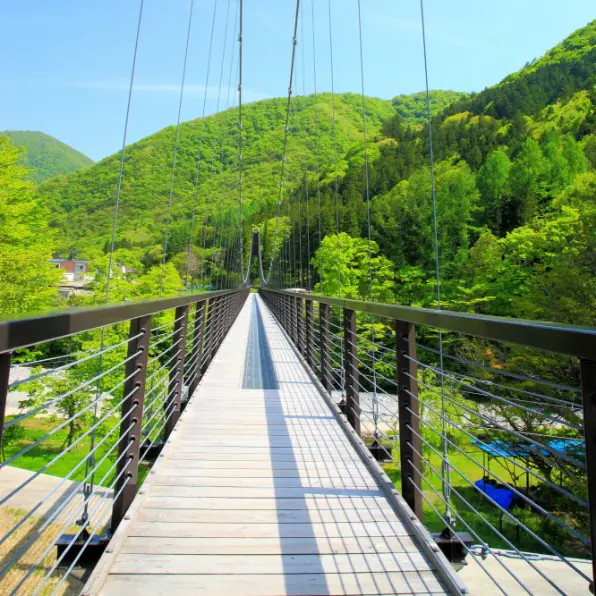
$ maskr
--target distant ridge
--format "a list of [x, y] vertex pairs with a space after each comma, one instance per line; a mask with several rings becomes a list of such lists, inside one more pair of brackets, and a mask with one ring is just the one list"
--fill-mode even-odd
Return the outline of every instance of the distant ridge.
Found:
[[39, 131], [23, 131], [11, 130], [0, 133], [9, 136], [17, 147], [23, 147], [26, 151], [22, 158], [22, 162], [31, 172], [31, 179], [38, 184], [48, 179], [61, 174], [66, 174], [94, 164], [94, 161], [82, 153], [53, 137]]

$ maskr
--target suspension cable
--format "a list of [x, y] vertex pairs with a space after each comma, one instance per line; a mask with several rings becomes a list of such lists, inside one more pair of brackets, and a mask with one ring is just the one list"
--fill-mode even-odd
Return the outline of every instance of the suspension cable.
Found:
[[175, 178], [176, 165], [177, 161], [178, 145], [181, 115], [184, 93], [187, 63], [189, 44], [191, 33], [192, 21], [194, 5], [194, 0], [190, 0], [190, 6], [187, 33], [183, 65], [176, 127], [175, 132], [171, 177], [170, 184], [166, 225], [164, 240], [162, 266], [160, 280], [160, 290], [159, 295], [162, 296], [163, 292], [163, 284], [168, 244], [168, 239]]
[[[134, 83], [144, 5], [144, 0], [140, 0], [140, 5], [129, 82], [129, 88], [126, 111], [121, 152], [117, 187], [112, 225], [112, 230], [105, 293], [105, 304], [109, 304], [109, 299], [117, 225], [124, 170], [124, 162]], [[103, 362], [103, 356], [105, 344], [105, 327], [102, 327], [101, 334], [99, 356], [97, 369], [96, 398], [94, 403], [92, 431], [90, 438], [90, 454], [94, 451], [96, 436], [95, 431], [98, 413], [99, 398], [101, 394], [101, 377]], [[85, 482], [83, 490], [85, 496], [93, 491], [95, 476], [93, 471], [90, 480]], [[87, 501], [80, 520], [81, 525], [87, 525], [89, 519]], [[88, 478], [89, 467], [94, 463], [92, 454], [86, 461], [85, 468], [85, 478]]]
[[[420, 12], [424, 67], [426, 102], [426, 112], [429, 141], [429, 162], [431, 181], [431, 190], [433, 217], [434, 245], [437, 304], [437, 309], [441, 311], [440, 260], [438, 238], [437, 211], [432, 128], [432, 117], [431, 113], [427, 55], [425, 21], [424, 14], [424, 0], [420, 0]], [[446, 512], [445, 517], [449, 520], [454, 520], [450, 507], [450, 495], [451, 489], [446, 420], [445, 413], [445, 390], [443, 344], [443, 332], [439, 329], [439, 354], [440, 366], [442, 426], [442, 466], [443, 470], [442, 489], [446, 504]]]
[[[209, 174], [205, 207], [205, 216], [203, 237], [202, 276], [202, 285], [205, 286], [205, 258], [207, 239], [207, 230], [209, 219], [209, 207], [211, 200], [212, 184], [215, 164], [216, 148], [218, 140], [218, 136], [217, 123], [214, 123], [212, 142], [212, 156], [209, 169]], [[228, 0], [226, 16], [224, 28], [224, 44], [222, 54], [218, 91], [216, 106], [216, 113], [219, 113], [221, 98], [221, 89], [222, 91], [227, 36], [226, 37], [229, 16], [230, 0]], [[211, 284], [214, 251], [216, 239], [217, 227], [217, 220], [216, 218], [213, 233], [211, 266], [209, 274], [209, 287]]]
[[[242, 120], [243, 115], [242, 110], [243, 106], [242, 102], [243, 62], [243, 0], [239, 0], [239, 30], [238, 39], [239, 47], [238, 51], [239, 61], [238, 88], [238, 162], [239, 176], [238, 180], [239, 188], [239, 219], [240, 237], [239, 241], [240, 245], [240, 266], [241, 280], [244, 280], [244, 256], [243, 252], [244, 248], [243, 239], [243, 157], [242, 153], [243, 149]], [[249, 270], [246, 275], [250, 275]], [[251, 267], [249, 262], [248, 268]]]
[[[225, 215], [215, 219], [212, 243], [212, 256], [211, 260], [212, 264], [209, 275], [209, 287], [212, 287], [212, 275], [216, 257], [219, 253], [223, 243], [225, 220]], [[228, 0], [224, 28], [224, 37], [220, 73], [218, 95], [216, 113], [219, 114], [219, 111], [223, 81], [225, 61], [227, 46], [227, 37], [231, 0]], [[223, 162], [223, 153], [224, 149], [223, 136], [217, 133], [217, 123], [214, 129], [213, 146], [213, 151], [210, 169], [208, 198], [211, 194], [211, 186], [215, 165], [217, 151], [214, 149], [219, 141], [221, 147], [220, 156], [220, 162]], [[214, 201], [217, 213], [217, 209], [218, 197], [220, 206], [223, 208], [223, 197], [221, 191], [221, 177], [222, 171], [220, 170], [218, 178], [218, 190], [217, 195]], [[229, 108], [229, 95], [231, 78], [231, 74], [233, 70], [234, 54], [235, 53], [231, 52], [230, 71], [227, 94], [227, 100], [226, 109]], [[220, 224], [219, 237], [218, 234], [218, 219]]]
[[[371, 243], [371, 221], [368, 154], [367, 139], [367, 124], [365, 100], [364, 68], [363, 49], [362, 23], [361, 12], [361, 1], [357, 0], [358, 16], [359, 42], [360, 64], [361, 88], [362, 115], [363, 121], [363, 142], [365, 173], [366, 197], [367, 219], [367, 235], [369, 270], [369, 287], [370, 301], [374, 303], [373, 280], [374, 276]], [[378, 427], [379, 417], [377, 387], [376, 370], [375, 364], [377, 359], [374, 346], [371, 351], [373, 382], [373, 397], [372, 402], [374, 426], [375, 426], [375, 438], [378, 438]], [[372, 342], [375, 343], [375, 316], [371, 314], [371, 324]]]
[[[186, 278], [188, 281], [190, 261], [190, 256], [192, 248], [192, 241], [194, 233], [194, 226], [196, 214], [196, 210], [198, 199], [198, 189], [200, 173], [200, 167], [202, 159], [202, 148], [205, 124], [206, 105], [210, 74], [214, 32], [218, 0], [214, 0], [213, 14], [211, 28], [210, 38], [207, 62], [205, 88], [204, 92], [201, 122], [196, 164], [196, 170], [193, 195], [193, 205], [189, 235], [188, 249], [186, 269]], [[193, 281], [191, 284], [191, 289], [194, 284], [194, 273], [193, 275]]]
[[296, 4], [292, 43], [292, 48], [289, 79], [285, 121], [283, 148], [281, 164], [280, 179], [274, 235], [274, 243], [270, 261], [270, 265], [268, 275], [265, 281], [268, 283], [271, 275], [273, 264], [273, 259], [277, 249], [278, 235], [278, 229], [281, 205], [283, 196], [284, 177], [287, 147], [292, 91], [297, 39], [297, 31], [299, 15], [300, 0], [296, 0]]
[[319, 268], [320, 276], [321, 294], [324, 294], [324, 283], [322, 253], [322, 232], [321, 209], [320, 176], [319, 147], [319, 131], [317, 87], [316, 52], [315, 29], [314, 6], [314, 0], [311, 0], [311, 16], [312, 38], [313, 66], [313, 77], [314, 93], [313, 98], [315, 125], [315, 165], [317, 185], [318, 228]]
[[[304, 146], [305, 160], [304, 169], [305, 197], [305, 209], [307, 233], [306, 238], [306, 250], [307, 260], [306, 265], [307, 269], [306, 286], [306, 291], [312, 291], [312, 286], [310, 260], [311, 256], [310, 249], [310, 234], [309, 193], [309, 162], [307, 138], [307, 127], [304, 125]], [[302, 4], [300, 8], [301, 32], [302, 42], [301, 51], [302, 83], [303, 87], [302, 91], [305, 104], [305, 111], [307, 110], [306, 93], [305, 55], [304, 51], [305, 47], [304, 21], [303, 14], [303, 8]]]
[[336, 126], [335, 103], [334, 75], [332, 24], [331, 0], [328, 0], [328, 18], [329, 38], [330, 60], [331, 84], [332, 114], [333, 159], [334, 171], [335, 176], [334, 185], [335, 209], [336, 223], [336, 245], [338, 253], [337, 263], [338, 287], [339, 297], [342, 297], [341, 274], [341, 246], [339, 234], [340, 227], [339, 218], [339, 191], [338, 187], [339, 183], [337, 168], [337, 145]]

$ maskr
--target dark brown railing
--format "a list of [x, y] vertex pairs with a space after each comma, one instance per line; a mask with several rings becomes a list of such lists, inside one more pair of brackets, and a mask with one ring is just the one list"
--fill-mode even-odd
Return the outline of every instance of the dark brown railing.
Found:
[[[0, 564], [0, 581], [3, 593], [37, 593], [64, 582], [77, 562], [98, 556], [125, 515], [138, 490], [141, 478], [175, 427], [186, 401], [193, 393], [247, 297], [249, 289], [219, 291], [168, 298], [77, 309], [0, 321], [0, 444], [3, 456], [0, 473], [11, 481], [2, 483], [10, 488], [0, 493], [0, 506], [4, 515], [0, 539], [4, 554]], [[15, 403], [15, 391], [21, 392], [21, 403]]]
[[[366, 440], [375, 457], [400, 473], [394, 479], [411, 510], [435, 532], [435, 539], [450, 558], [460, 563], [466, 555], [506, 594], [508, 579], [517, 590], [540, 593], [540, 587], [567, 594], [593, 580], [596, 538], [596, 329], [350, 300], [293, 291], [260, 289], [263, 298], [325, 390], [337, 403], [356, 433]], [[520, 571], [509, 563], [512, 557], [525, 560], [527, 566]], [[537, 354], [547, 366], [535, 365]]]

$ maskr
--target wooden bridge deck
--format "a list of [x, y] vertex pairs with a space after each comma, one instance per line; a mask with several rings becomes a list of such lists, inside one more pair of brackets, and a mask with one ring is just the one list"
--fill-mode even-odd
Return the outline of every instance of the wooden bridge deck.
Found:
[[108, 595], [187, 594], [248, 595], [313, 594], [448, 594], [450, 583], [440, 556], [433, 554], [429, 540], [412, 529], [412, 525], [386, 495], [324, 399], [272, 315], [258, 296], [251, 294], [183, 414], [171, 438], [93, 574], [84, 593]]

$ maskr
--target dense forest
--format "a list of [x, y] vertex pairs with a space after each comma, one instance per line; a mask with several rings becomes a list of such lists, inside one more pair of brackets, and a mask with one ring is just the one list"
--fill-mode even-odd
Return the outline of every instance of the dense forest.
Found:
[[[593, 67], [596, 54], [596, 22], [592, 22], [543, 56], [491, 88], [475, 94], [435, 91], [431, 93], [433, 147], [444, 307], [485, 313], [595, 324], [594, 241], [596, 172], [596, 78]], [[429, 130], [425, 123], [425, 94], [365, 100], [368, 149], [371, 234], [379, 261], [376, 273], [383, 300], [426, 306], [435, 305]], [[283, 199], [277, 234], [311, 248], [311, 254], [299, 254], [303, 271], [312, 270], [311, 279], [319, 291], [332, 292], [319, 258], [312, 258], [322, 239], [340, 230], [349, 242], [368, 236], [363, 143], [364, 122], [360, 95], [325, 93], [292, 99]], [[167, 256], [183, 277], [188, 263], [206, 262], [215, 278], [222, 268], [221, 241], [237, 230], [239, 185], [237, 108], [181, 124], [180, 128]], [[162, 260], [175, 130], [172, 126], [127, 147], [116, 243], [120, 261], [127, 261], [142, 275]], [[54, 233], [53, 252], [58, 256], [76, 256], [100, 263], [108, 251], [119, 162], [117, 154], [87, 168], [46, 181], [37, 188], [36, 199], [49, 210], [48, 224]], [[285, 99], [271, 99], [244, 106], [243, 117], [242, 187], [245, 252], [249, 250], [251, 227], [262, 227], [266, 270], [272, 255], [284, 135]], [[345, 295], [368, 297], [367, 283], [334, 289]], [[191, 256], [186, 251], [195, 207]], [[330, 261], [343, 258], [331, 252]]]
[[[232, 259], [234, 247], [242, 247], [246, 264], [254, 227], [261, 229], [265, 272], [274, 287], [302, 287], [325, 294], [386, 302], [428, 307], [437, 307], [436, 248], [438, 257], [443, 309], [596, 326], [596, 24], [594, 20], [544, 55], [492, 87], [473, 94], [432, 90], [429, 124], [425, 92], [384, 100], [347, 93], [293, 97], [286, 131], [286, 98], [266, 100], [243, 106], [241, 128], [237, 107], [164, 130], [126, 147], [113, 261], [127, 266], [113, 270], [109, 297], [112, 302], [240, 284], [240, 258]], [[567, 465], [535, 448], [536, 437], [563, 438], [582, 445], [578, 365], [575, 359], [419, 326], [416, 330], [418, 369], [424, 454], [441, 447], [439, 407], [450, 416], [449, 443], [467, 459], [479, 437], [521, 445], [528, 467], [540, 473], [536, 501], [549, 511], [558, 512], [578, 534], [587, 529], [587, 515], [568, 494], [587, 500], [585, 473], [573, 462], [585, 456], [579, 450]], [[21, 146], [28, 143], [0, 135], [0, 312], [10, 314], [104, 301], [108, 278], [112, 228], [121, 157], [118, 153], [93, 165], [34, 184], [43, 174]], [[360, 313], [357, 320], [359, 362], [375, 375], [373, 388], [395, 393], [395, 328]], [[88, 406], [96, 392], [71, 391], [95, 379], [97, 363], [85, 358], [66, 375], [33, 384], [23, 408], [40, 408], [50, 390], [72, 396], [58, 413], [70, 421], [66, 442], [81, 436], [91, 415], [73, 424], [72, 410]], [[97, 352], [106, 343], [119, 347], [104, 358], [104, 367], [124, 361], [127, 326], [119, 323], [104, 333], [81, 334], [15, 354], [13, 361]], [[58, 272], [47, 264], [52, 255], [91, 260], [90, 295], [57, 298]], [[539, 517], [531, 506], [521, 514], [534, 533], [570, 554], [585, 556], [587, 544], [565, 535], [550, 519]], [[169, 364], [162, 345], [150, 361], [166, 382]], [[154, 332], [173, 322], [172, 311], [158, 314]], [[4, 443], [14, 446], [29, 428], [17, 426]], [[109, 379], [117, 387], [110, 405], [123, 397], [118, 372]], [[532, 538], [519, 546], [540, 553], [542, 547]], [[342, 344], [330, 349], [340, 371]], [[497, 510], [489, 506], [483, 511], [497, 525]], [[514, 468], [508, 476], [513, 484], [524, 481]], [[433, 196], [436, 203], [438, 247], [435, 243]], [[447, 383], [443, 374], [443, 353], [449, 361]], [[372, 389], [362, 367], [363, 391]], [[445, 525], [430, 513], [439, 532]], [[238, 235], [242, 197], [242, 239]], [[242, 154], [239, 160], [239, 130], [242, 134]], [[339, 330], [338, 308], [332, 321]], [[453, 496], [462, 513], [468, 510]], [[342, 380], [332, 382], [339, 393]]]
[[55, 138], [40, 132], [11, 130], [0, 132], [0, 134], [8, 136], [16, 147], [20, 147], [24, 150], [19, 162], [30, 171], [30, 179], [38, 183], [62, 174], [66, 174], [93, 164], [92, 160], [82, 153]]

